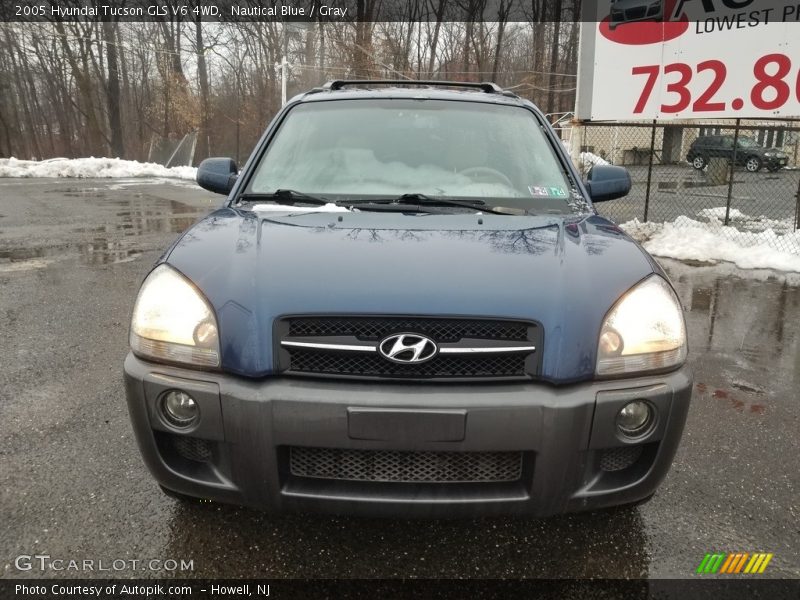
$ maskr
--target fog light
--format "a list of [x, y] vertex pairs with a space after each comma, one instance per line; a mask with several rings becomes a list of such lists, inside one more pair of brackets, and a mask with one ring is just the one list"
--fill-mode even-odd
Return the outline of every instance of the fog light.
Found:
[[624, 435], [631, 437], [636, 437], [641, 435], [649, 429], [654, 419], [654, 410], [650, 404], [643, 400], [634, 400], [623, 407], [619, 412], [616, 419], [617, 426]]
[[161, 406], [161, 410], [167, 422], [177, 427], [187, 427], [195, 422], [199, 417], [199, 407], [193, 398], [184, 392], [177, 390], [171, 390], [162, 395]]

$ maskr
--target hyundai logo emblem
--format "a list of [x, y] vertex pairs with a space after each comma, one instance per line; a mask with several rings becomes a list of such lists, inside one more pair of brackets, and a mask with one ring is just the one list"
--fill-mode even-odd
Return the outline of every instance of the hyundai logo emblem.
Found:
[[382, 356], [394, 362], [404, 364], [417, 364], [425, 362], [434, 357], [438, 353], [438, 348], [435, 342], [429, 338], [423, 335], [408, 333], [401, 333], [388, 336], [378, 344], [378, 350]]

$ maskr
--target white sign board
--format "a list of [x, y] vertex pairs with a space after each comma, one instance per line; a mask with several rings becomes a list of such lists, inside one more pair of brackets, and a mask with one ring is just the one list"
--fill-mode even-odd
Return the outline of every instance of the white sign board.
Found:
[[596, 22], [584, 21], [582, 25], [576, 117], [583, 120], [665, 120], [686, 119], [800, 117], [800, 1], [779, 2], [769, 0], [597, 0]]

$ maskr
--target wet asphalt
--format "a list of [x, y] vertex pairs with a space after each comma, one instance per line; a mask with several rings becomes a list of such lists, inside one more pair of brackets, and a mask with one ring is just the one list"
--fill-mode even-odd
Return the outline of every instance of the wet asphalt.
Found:
[[[149, 180], [0, 180], [0, 559], [0, 577], [366, 577], [635, 577], [690, 577], [706, 552], [771, 552], [775, 555], [764, 576], [800, 578], [800, 473], [800, 276], [761, 271], [741, 272], [728, 265], [698, 266], [662, 260], [685, 305], [696, 388], [682, 443], [669, 476], [650, 503], [637, 508], [544, 519], [502, 518], [444, 521], [384, 520], [313, 515], [272, 516], [253, 510], [220, 505], [183, 505], [163, 495], [142, 464], [128, 420], [121, 377], [131, 307], [143, 275], [179, 232], [221, 202], [219, 197], [203, 192], [190, 183]], [[17, 569], [16, 556], [46, 554], [54, 558], [105, 561], [191, 560], [193, 569], [185, 571], [148, 571], [128, 566], [117, 571], [87, 572]]]

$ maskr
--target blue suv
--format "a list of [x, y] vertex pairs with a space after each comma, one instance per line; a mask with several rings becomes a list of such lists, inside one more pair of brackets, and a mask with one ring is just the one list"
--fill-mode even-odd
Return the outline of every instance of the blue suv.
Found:
[[224, 204], [185, 232], [164, 254], [143, 282], [134, 306], [124, 370], [130, 418], [145, 462], [165, 493], [186, 500], [194, 498], [255, 506], [274, 511], [324, 511], [374, 515], [441, 516], [512, 513], [544, 515], [642, 502], [651, 496], [668, 471], [681, 436], [692, 389], [683, 312], [673, 288], [657, 262], [619, 228], [596, 213], [593, 203], [625, 196], [632, 183], [622, 167], [594, 166], [584, 182], [542, 113], [531, 103], [490, 83], [336, 81], [292, 99], [273, 120], [241, 172], [232, 159], [211, 158], [199, 165], [199, 185], [227, 196]]

